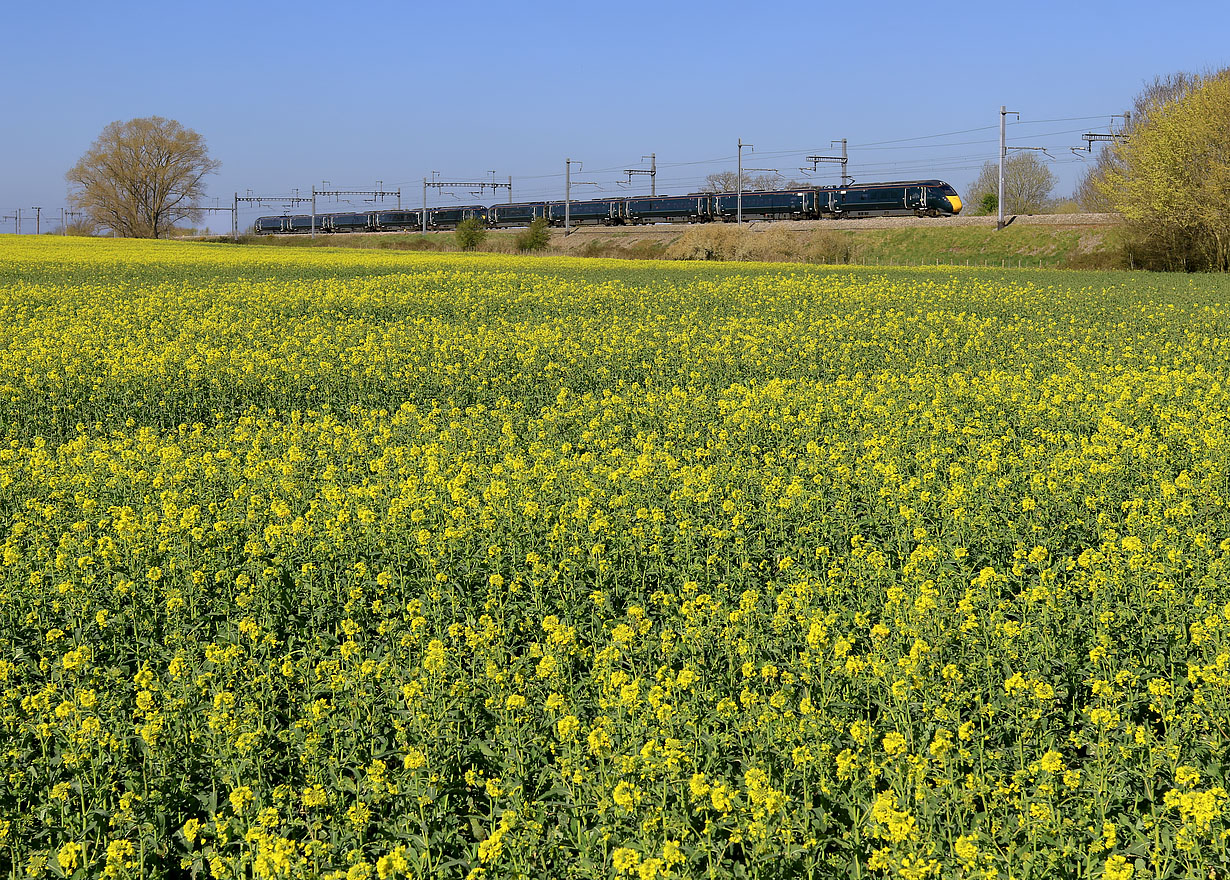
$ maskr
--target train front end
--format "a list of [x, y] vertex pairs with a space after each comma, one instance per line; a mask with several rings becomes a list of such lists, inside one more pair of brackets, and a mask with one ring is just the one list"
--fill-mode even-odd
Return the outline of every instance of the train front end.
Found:
[[947, 183], [943, 183], [938, 189], [938, 195], [940, 203], [939, 207], [941, 212], [946, 214], [957, 215], [962, 211], [962, 202], [959, 196], [953, 187]]

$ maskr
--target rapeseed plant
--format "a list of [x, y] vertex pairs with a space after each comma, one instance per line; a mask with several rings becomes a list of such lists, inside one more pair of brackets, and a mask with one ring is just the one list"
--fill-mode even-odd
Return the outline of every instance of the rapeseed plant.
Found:
[[1230, 862], [1226, 776], [1230, 703], [1230, 348], [1224, 280], [1143, 276], [630, 264], [12, 238], [0, 245], [0, 773], [0, 863], [13, 876], [412, 877], [1209, 877]]

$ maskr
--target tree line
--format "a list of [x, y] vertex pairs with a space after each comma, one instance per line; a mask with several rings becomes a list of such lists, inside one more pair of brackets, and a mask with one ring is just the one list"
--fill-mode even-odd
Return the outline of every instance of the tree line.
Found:
[[[1230, 271], [1230, 68], [1204, 73], [1181, 72], [1155, 78], [1133, 99], [1131, 123], [1120, 138], [1100, 151], [1077, 185], [1070, 202], [1073, 209], [1118, 214], [1124, 219], [1125, 243], [1132, 266], [1153, 269]], [[1010, 155], [1005, 164], [1005, 212], [1015, 214], [1040, 213], [1057, 208], [1050, 194], [1056, 178], [1033, 153]], [[991, 214], [998, 210], [998, 163], [987, 162], [966, 195], [973, 213]]]

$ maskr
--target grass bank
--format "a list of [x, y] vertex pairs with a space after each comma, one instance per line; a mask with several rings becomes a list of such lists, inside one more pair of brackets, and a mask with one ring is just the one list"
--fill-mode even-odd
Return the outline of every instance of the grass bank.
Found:
[[[554, 229], [546, 254], [635, 259], [795, 262], [882, 265], [941, 265], [1091, 269], [1129, 268], [1120, 230], [1116, 225], [1012, 225], [1000, 232], [988, 226], [872, 228], [843, 223], [840, 229], [811, 223], [763, 223], [740, 227], [718, 223], [690, 227], [582, 228], [567, 237]], [[425, 235], [410, 233], [302, 236], [246, 236], [240, 242], [289, 247], [340, 247], [382, 250], [456, 252], [460, 250], [453, 232], [430, 232]], [[497, 253], [516, 253], [515, 230], [493, 230], [479, 250]]]

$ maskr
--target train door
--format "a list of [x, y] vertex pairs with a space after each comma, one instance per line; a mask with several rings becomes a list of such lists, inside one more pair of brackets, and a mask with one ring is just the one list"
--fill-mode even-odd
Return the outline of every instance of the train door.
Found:
[[904, 207], [914, 210], [920, 210], [924, 207], [923, 200], [923, 187], [915, 185], [906, 186], [905, 202]]

